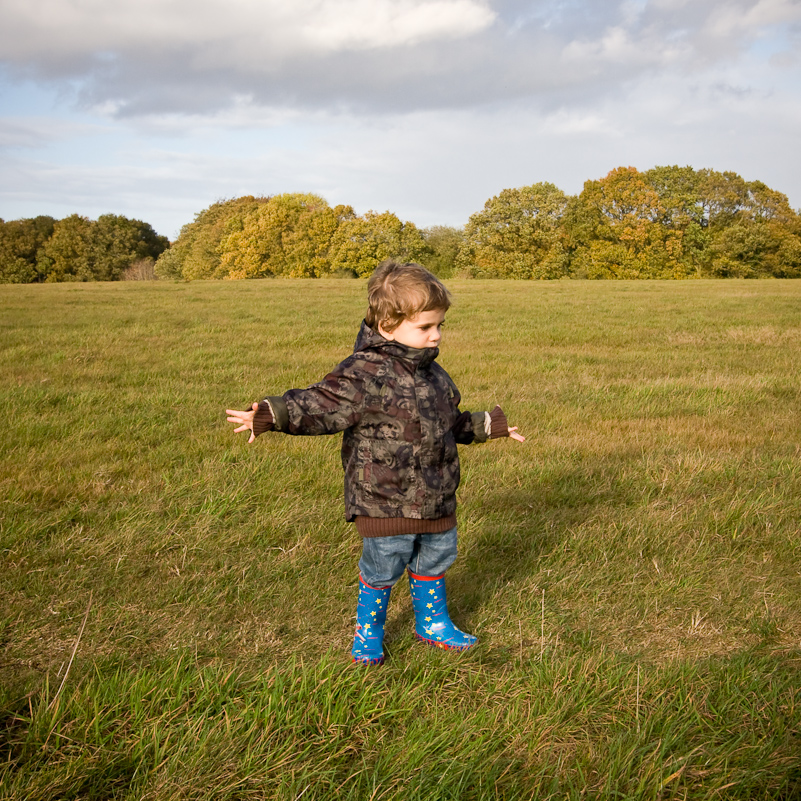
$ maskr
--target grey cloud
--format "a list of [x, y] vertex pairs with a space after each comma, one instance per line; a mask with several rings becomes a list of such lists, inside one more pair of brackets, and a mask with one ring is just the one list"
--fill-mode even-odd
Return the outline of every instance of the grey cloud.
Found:
[[[50, 33], [44, 25], [37, 33], [40, 50], [3, 45], [6, 66], [48, 82], [77, 81], [82, 105], [112, 108], [119, 117], [166, 113], [208, 113], [227, 108], [242, 95], [263, 106], [336, 110], [360, 113], [472, 107], [512, 100], [525, 101], [545, 109], [593, 98], [666, 67], [690, 74], [717, 60], [733, 58], [760, 35], [760, 25], [796, 25], [801, 15], [799, 4], [790, 0], [745, 0], [690, 3], [679, 0], [527, 2], [523, 0], [445, 0], [476, 12], [476, 23], [449, 35], [446, 23], [435, 22], [430, 37], [415, 28], [387, 36], [383, 46], [366, 47], [350, 29], [334, 38], [332, 47], [313, 47], [295, 18], [285, 18], [286, 40], [279, 25], [250, 37], [241, 32], [243, 20], [222, 22], [219, 37], [209, 39], [209, 28], [220, 8], [213, 0], [187, 8], [183, 27], [173, 19], [168, 30], [157, 16], [151, 21], [152, 36], [127, 41], [119, 24], [107, 29], [108, 41], [88, 35], [84, 50], [65, 46], [47, 49]], [[404, 0], [411, 14], [426, 6], [418, 0]], [[338, 0], [358, 12], [360, 0]], [[142, 12], [158, 13], [159, 4], [144, 5]], [[330, 0], [317, 6], [332, 9]]]

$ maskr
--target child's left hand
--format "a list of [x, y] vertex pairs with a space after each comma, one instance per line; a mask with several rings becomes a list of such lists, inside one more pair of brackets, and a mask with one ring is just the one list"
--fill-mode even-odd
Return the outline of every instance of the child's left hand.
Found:
[[508, 427], [509, 437], [519, 442], [525, 442], [525, 437], [517, 433], [518, 427]]

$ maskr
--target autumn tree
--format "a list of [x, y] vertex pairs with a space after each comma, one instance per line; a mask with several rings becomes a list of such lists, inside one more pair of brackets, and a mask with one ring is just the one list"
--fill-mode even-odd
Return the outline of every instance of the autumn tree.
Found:
[[333, 238], [340, 225], [356, 217], [350, 206], [330, 207], [322, 197], [314, 194], [291, 193], [275, 196], [251, 211], [243, 220], [221, 243], [220, 274], [230, 278], [255, 278], [273, 275], [291, 277], [316, 277], [330, 272], [329, 252]]
[[424, 262], [430, 251], [420, 230], [412, 222], [403, 222], [394, 214], [388, 211], [381, 213], [370, 211], [363, 216], [343, 220], [331, 240], [330, 250], [329, 273], [351, 273], [360, 277], [370, 276], [379, 262], [391, 257], [406, 262]]
[[655, 276], [663, 253], [661, 232], [655, 224], [663, 213], [657, 192], [634, 167], [621, 167], [611, 171], [604, 179], [585, 182], [573, 215], [585, 225], [580, 232], [572, 231], [569, 239], [573, 247], [571, 255], [571, 269], [590, 278], [635, 278]]
[[464, 242], [457, 260], [459, 267], [469, 275], [479, 277], [532, 278], [555, 278], [567, 273], [567, 257], [561, 240], [560, 223], [569, 198], [551, 183], [539, 183], [516, 189], [506, 189], [486, 202], [482, 211], [471, 216], [464, 232]]
[[159, 277], [193, 279], [221, 277], [221, 242], [234, 232], [241, 229], [247, 215], [269, 200], [268, 198], [249, 196], [219, 201], [195, 215], [194, 221], [183, 226], [178, 237], [171, 247], [161, 255], [156, 264], [156, 271]]

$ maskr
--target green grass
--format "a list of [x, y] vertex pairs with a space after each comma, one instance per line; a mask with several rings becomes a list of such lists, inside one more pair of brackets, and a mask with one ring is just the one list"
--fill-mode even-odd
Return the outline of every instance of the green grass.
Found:
[[5, 426], [0, 442], [0, 799], [182, 799], [801, 798], [801, 314], [801, 282], [449, 282], [455, 297], [440, 358], [473, 411], [499, 402], [529, 440], [463, 448], [459, 559], [448, 577], [455, 621], [480, 637], [479, 647], [462, 656], [432, 651], [414, 641], [408, 590], [400, 584], [390, 603], [384, 667], [365, 671], [349, 665], [357, 582], [358, 538], [343, 518], [338, 438], [261, 437], [252, 447], [232, 434], [223, 409], [314, 381], [349, 352], [365, 307], [363, 281], [278, 281], [0, 286], [0, 399]]

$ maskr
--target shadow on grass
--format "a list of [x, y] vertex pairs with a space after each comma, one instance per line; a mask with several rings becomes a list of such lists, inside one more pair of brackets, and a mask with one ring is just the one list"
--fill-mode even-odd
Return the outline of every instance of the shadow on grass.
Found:
[[[604, 509], [630, 505], [642, 497], [634, 488], [618, 480], [619, 469], [614, 460], [570, 466], [534, 478], [529, 485], [512, 489], [501, 487], [463, 505], [464, 520], [460, 522], [460, 557], [448, 577], [449, 608], [456, 624], [470, 618], [492, 601], [499, 587], [508, 584], [524, 584], [538, 572], [542, 558], [556, 551], [572, 536], [570, 532]], [[414, 624], [411, 609], [389, 619], [386, 630], [389, 643], [410, 631]], [[401, 596], [407, 592], [402, 579], [394, 593]]]
[[477, 529], [465, 544], [463, 560], [453, 582], [462, 599], [460, 605], [465, 614], [471, 614], [489, 602], [500, 585], [523, 583], [538, 571], [542, 559], [558, 550], [573, 536], [571, 532], [606, 509], [628, 506], [641, 496], [616, 478], [619, 472], [612, 460], [568, 466], [536, 477], [527, 487], [499, 488], [465, 510], [467, 515], [479, 518]]

